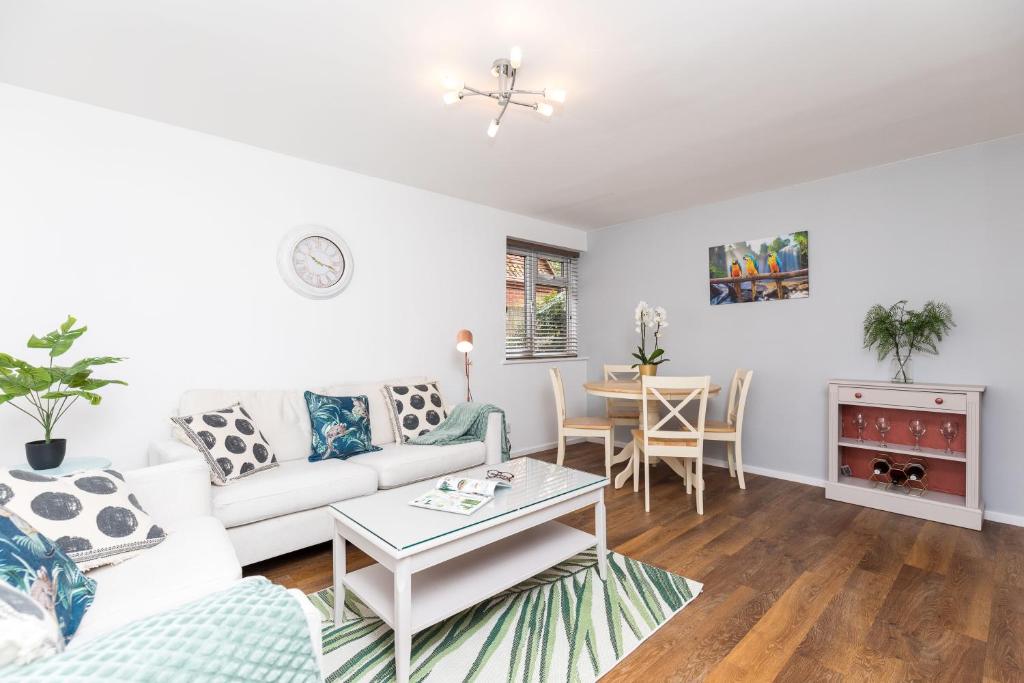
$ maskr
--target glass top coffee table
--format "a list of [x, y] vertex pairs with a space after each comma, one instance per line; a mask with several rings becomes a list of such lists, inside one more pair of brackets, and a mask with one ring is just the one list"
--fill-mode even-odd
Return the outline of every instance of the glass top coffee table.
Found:
[[[599, 576], [605, 579], [606, 565], [604, 488], [607, 478], [523, 457], [498, 465], [484, 465], [454, 473], [483, 480], [490, 469], [514, 474], [510, 488], [498, 488], [493, 499], [469, 516], [411, 506], [408, 502], [434, 487], [434, 479], [332, 504], [329, 509], [335, 523], [334, 550], [335, 623], [341, 623], [345, 591], [351, 590], [395, 631], [396, 679], [401, 683], [410, 677], [411, 635], [596, 545]], [[554, 521], [558, 517], [590, 505], [595, 505], [595, 534], [590, 534]], [[346, 574], [345, 543], [352, 543], [380, 563]]]

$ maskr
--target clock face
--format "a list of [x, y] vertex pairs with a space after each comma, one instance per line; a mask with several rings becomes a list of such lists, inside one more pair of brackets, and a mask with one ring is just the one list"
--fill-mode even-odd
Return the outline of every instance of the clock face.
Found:
[[308, 286], [320, 289], [326, 289], [334, 286], [342, 279], [347, 266], [343, 252], [335, 242], [325, 236], [313, 235], [299, 240], [292, 251], [291, 264], [297, 277]]
[[300, 225], [289, 232], [279, 244], [277, 261], [280, 274], [287, 285], [302, 296], [315, 299], [326, 299], [336, 296], [347, 287], [353, 276], [353, 259], [351, 251], [342, 237], [329, 228], [316, 225]]

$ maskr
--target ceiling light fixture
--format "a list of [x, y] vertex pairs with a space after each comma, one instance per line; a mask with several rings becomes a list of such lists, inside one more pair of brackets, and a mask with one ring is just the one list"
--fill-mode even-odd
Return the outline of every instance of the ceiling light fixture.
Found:
[[[543, 90], [516, 89], [517, 74], [522, 62], [522, 50], [519, 46], [511, 48], [509, 59], [502, 58], [495, 60], [492, 66], [491, 75], [497, 79], [497, 88], [493, 90], [483, 90], [474, 88], [451, 76], [445, 78], [443, 84], [447, 91], [443, 95], [443, 102], [447, 105], [456, 104], [466, 97], [481, 96], [493, 99], [500, 109], [499, 113], [490, 123], [487, 129], [487, 135], [493, 139], [497, 134], [503, 117], [510, 104], [530, 109], [545, 117], [550, 117], [554, 112], [554, 107], [548, 102], [565, 103], [566, 91], [561, 88], [548, 87]], [[523, 98], [539, 98], [548, 101], [523, 101]]]

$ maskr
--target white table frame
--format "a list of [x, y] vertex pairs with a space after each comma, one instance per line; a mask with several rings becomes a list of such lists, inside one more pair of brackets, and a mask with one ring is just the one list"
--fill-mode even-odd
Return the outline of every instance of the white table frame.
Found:
[[[596, 545], [599, 577], [606, 580], [607, 559], [604, 487], [608, 481], [602, 480], [591, 485], [405, 549], [397, 549], [333, 508], [328, 508], [334, 522], [333, 552], [334, 584], [334, 622], [342, 623], [346, 590], [353, 590], [395, 633], [396, 680], [400, 683], [407, 683], [410, 675], [413, 634]], [[595, 506], [595, 534], [588, 534], [552, 520], [591, 505]], [[351, 573], [346, 572], [346, 543], [353, 544], [379, 563]], [[413, 610], [414, 576], [422, 571], [423, 609]], [[391, 574], [392, 591], [389, 595], [381, 589], [385, 570]], [[443, 571], [429, 572], [430, 568], [450, 561]], [[423, 514], [453, 514], [425, 510]], [[488, 563], [491, 556], [502, 559]], [[482, 571], [490, 565], [493, 571]]]

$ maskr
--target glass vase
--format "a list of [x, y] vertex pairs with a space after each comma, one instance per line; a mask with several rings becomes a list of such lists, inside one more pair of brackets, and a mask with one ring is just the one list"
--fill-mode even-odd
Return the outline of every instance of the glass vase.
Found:
[[895, 383], [913, 383], [913, 368], [912, 357], [902, 358], [895, 356], [891, 359], [890, 371], [891, 381]]

